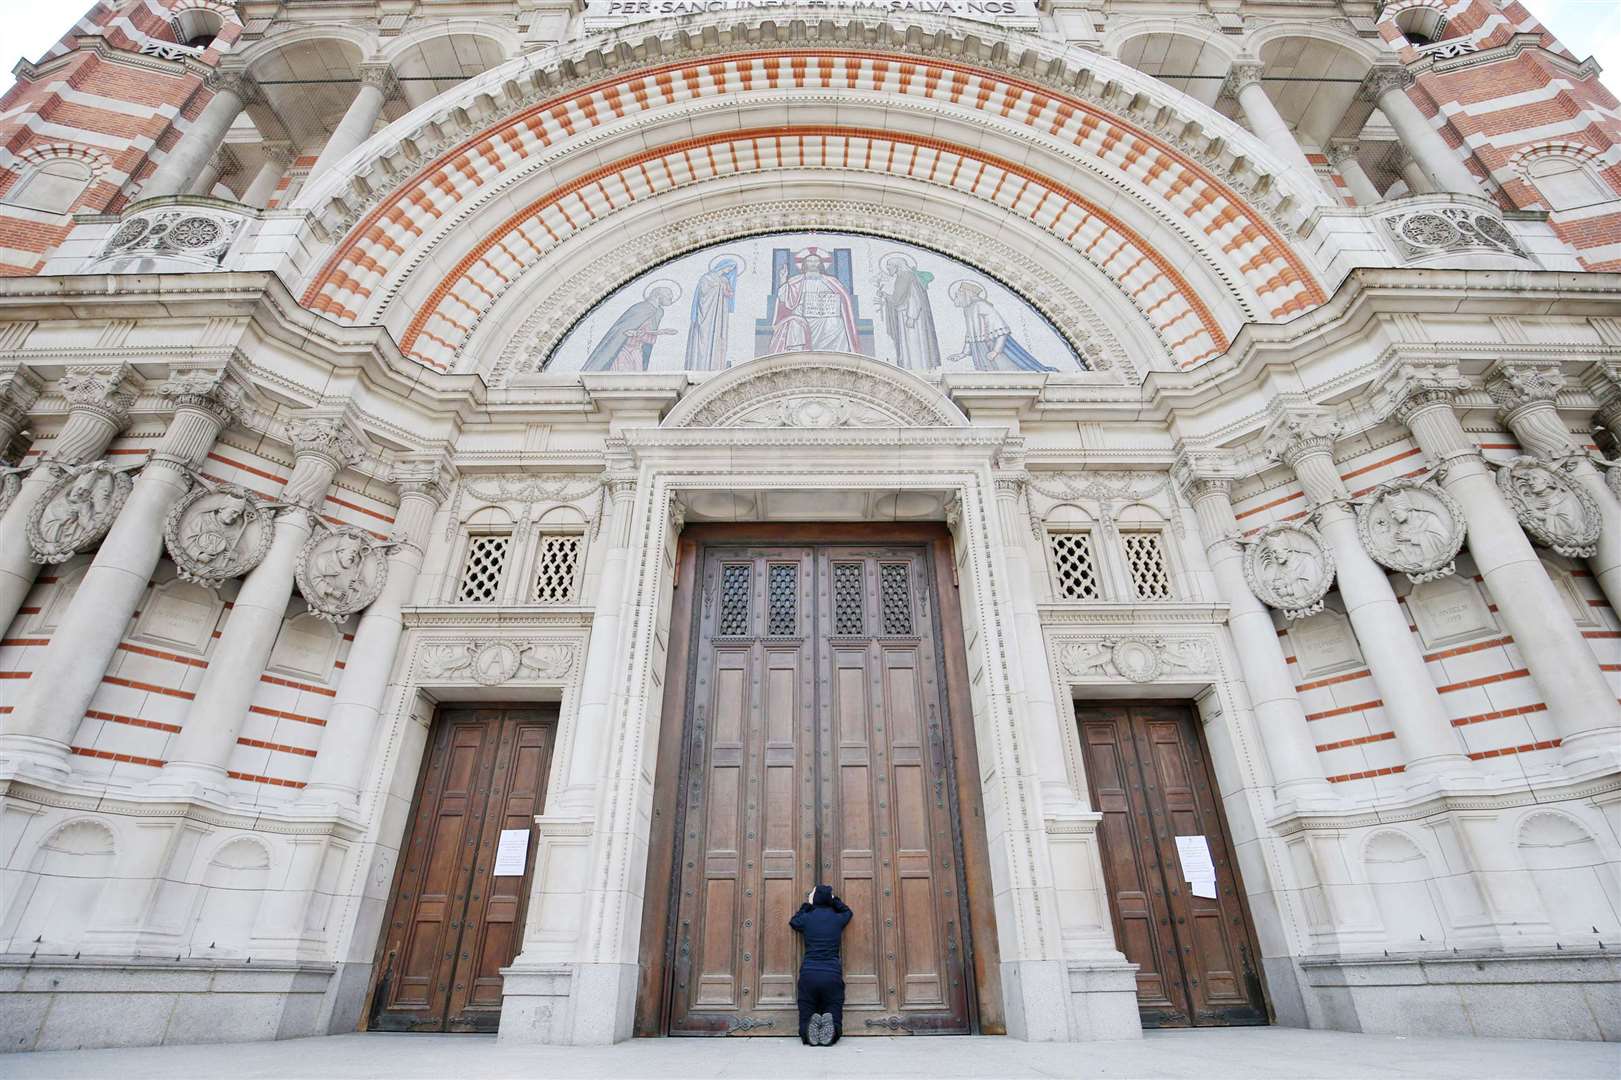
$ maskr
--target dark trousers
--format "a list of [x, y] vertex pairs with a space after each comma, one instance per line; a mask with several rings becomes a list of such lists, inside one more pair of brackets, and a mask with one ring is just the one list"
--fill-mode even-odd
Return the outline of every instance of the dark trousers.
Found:
[[798, 979], [797, 996], [799, 1015], [799, 1032], [802, 1042], [808, 1042], [808, 1028], [812, 1014], [831, 1013], [834, 1025], [834, 1043], [842, 1034], [842, 1016], [844, 1003], [845, 987], [841, 974], [813, 970], [801, 972]]

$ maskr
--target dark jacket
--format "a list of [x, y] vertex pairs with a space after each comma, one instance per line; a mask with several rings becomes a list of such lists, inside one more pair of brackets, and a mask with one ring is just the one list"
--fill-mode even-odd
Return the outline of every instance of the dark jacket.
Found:
[[789, 926], [802, 935], [804, 942], [804, 955], [800, 971], [817, 971], [842, 975], [842, 963], [840, 953], [840, 937], [853, 915], [851, 909], [832, 893], [831, 885], [819, 885], [814, 892], [814, 903], [803, 903], [798, 911], [790, 920]]

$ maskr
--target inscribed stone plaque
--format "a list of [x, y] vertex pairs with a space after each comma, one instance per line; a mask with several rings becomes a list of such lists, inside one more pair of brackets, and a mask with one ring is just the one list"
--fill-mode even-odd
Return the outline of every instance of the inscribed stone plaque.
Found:
[[1408, 597], [1408, 604], [1426, 649], [1434, 649], [1467, 641], [1496, 631], [1496, 625], [1476, 583], [1460, 574], [1450, 577], [1415, 585]]
[[335, 626], [311, 614], [306, 613], [287, 620], [282, 627], [270, 658], [269, 667], [282, 672], [324, 683], [331, 674], [336, 657], [340, 634]]
[[1363, 659], [1348, 620], [1344, 615], [1332, 610], [1326, 610], [1318, 614], [1297, 622], [1289, 628], [1289, 635], [1302, 674], [1309, 678], [1330, 674], [1362, 666]]
[[134, 634], [137, 639], [201, 654], [206, 651], [221, 605], [211, 589], [179, 579], [155, 589], [138, 622]]

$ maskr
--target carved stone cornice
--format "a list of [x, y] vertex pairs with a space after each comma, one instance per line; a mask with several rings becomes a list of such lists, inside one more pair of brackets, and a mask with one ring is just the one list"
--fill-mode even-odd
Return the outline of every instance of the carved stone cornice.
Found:
[[132, 372], [128, 365], [120, 364], [114, 366], [74, 369], [65, 373], [57, 385], [70, 405], [70, 410], [94, 414], [121, 428], [128, 422], [129, 411], [137, 395], [128, 385]]

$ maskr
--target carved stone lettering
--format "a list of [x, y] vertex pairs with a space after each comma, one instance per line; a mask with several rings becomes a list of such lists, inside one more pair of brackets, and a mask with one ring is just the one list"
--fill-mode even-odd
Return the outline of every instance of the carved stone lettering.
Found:
[[1466, 533], [1462, 509], [1451, 496], [1437, 486], [1404, 480], [1383, 485], [1373, 497], [1357, 507], [1357, 521], [1362, 543], [1373, 559], [1384, 567], [1405, 573], [1416, 583], [1438, 578], [1454, 573], [1454, 561], [1463, 544]]
[[172, 508], [166, 519], [164, 534], [168, 552], [182, 578], [214, 585], [249, 572], [261, 562], [269, 549], [273, 532], [272, 516], [252, 493], [236, 485], [226, 484], [212, 489], [197, 487]]
[[27, 532], [33, 561], [47, 564], [64, 562], [80, 552], [90, 550], [107, 534], [133, 487], [133, 482], [127, 472], [119, 471], [104, 460], [92, 464], [58, 469], [61, 475], [44, 494], [28, 519]]

